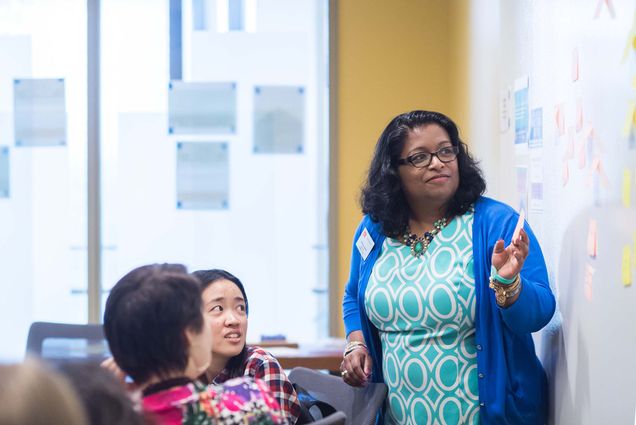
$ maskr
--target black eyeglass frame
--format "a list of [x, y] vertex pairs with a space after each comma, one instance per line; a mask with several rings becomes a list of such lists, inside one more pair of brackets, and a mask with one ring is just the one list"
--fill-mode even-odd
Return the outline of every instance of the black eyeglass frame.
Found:
[[[405, 158], [398, 159], [397, 164], [400, 165], [411, 165], [416, 168], [424, 168], [429, 166], [435, 156], [441, 163], [448, 163], [454, 161], [457, 157], [459, 153], [459, 148], [456, 146], [446, 146], [439, 149], [438, 151], [429, 153], [430, 152], [419, 152], [411, 155]], [[429, 154], [429, 159], [425, 163], [421, 163], [417, 165], [414, 163], [413, 158], [423, 154]], [[439, 156], [440, 152], [449, 149], [455, 154], [452, 159], [444, 160]]]

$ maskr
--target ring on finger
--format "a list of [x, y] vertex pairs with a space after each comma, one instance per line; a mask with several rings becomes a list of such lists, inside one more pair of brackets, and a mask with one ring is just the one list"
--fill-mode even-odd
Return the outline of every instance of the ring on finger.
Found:
[[341, 376], [344, 378], [348, 373], [348, 371], [347, 370], [343, 370], [342, 372], [341, 370]]

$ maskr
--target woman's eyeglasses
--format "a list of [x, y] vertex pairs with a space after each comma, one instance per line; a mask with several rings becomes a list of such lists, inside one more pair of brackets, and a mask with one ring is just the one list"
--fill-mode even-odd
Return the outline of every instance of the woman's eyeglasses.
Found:
[[449, 147], [444, 147], [435, 152], [430, 153], [426, 152], [419, 152], [404, 158], [398, 159], [398, 165], [405, 165], [409, 164], [417, 168], [423, 168], [429, 166], [433, 157], [437, 157], [442, 163], [447, 163], [453, 161], [457, 156], [459, 152], [459, 148], [455, 146], [447, 146]]

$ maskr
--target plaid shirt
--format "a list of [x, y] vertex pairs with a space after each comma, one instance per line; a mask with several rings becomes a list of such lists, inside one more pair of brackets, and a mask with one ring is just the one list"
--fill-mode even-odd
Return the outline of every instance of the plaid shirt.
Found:
[[[288, 421], [291, 425], [295, 424], [300, 414], [301, 407], [296, 392], [293, 387], [276, 358], [260, 347], [256, 346], [248, 346], [246, 359], [244, 376], [247, 376], [264, 381], [269, 387], [272, 393], [280, 405], [282, 411]], [[225, 368], [211, 382], [217, 385], [221, 384], [229, 379], [228, 372]]]

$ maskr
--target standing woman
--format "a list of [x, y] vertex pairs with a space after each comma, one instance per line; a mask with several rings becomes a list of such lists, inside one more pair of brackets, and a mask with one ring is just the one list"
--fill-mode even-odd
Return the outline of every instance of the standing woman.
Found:
[[369, 381], [387, 383], [389, 391], [384, 415], [386, 423], [544, 424], [547, 420], [547, 377], [535, 353], [531, 333], [539, 330], [549, 322], [555, 310], [555, 300], [550, 288], [545, 264], [538, 242], [526, 223], [525, 230], [515, 231], [519, 215], [509, 206], [483, 196], [485, 182], [477, 165], [460, 139], [455, 122], [439, 112], [412, 111], [395, 117], [379, 138], [361, 197], [363, 218], [354, 236], [350, 275], [345, 291], [343, 306], [344, 319], [348, 342], [341, 368], [343, 378], [349, 385], [360, 386]]
[[212, 362], [204, 375], [201, 379], [209, 384], [219, 385], [230, 379], [244, 376], [261, 380], [268, 386], [280, 405], [288, 423], [292, 425], [296, 423], [300, 415], [301, 409], [296, 392], [277, 359], [260, 347], [246, 345], [249, 306], [247, 296], [242, 282], [235, 276], [225, 270], [213, 269], [196, 271], [191, 274], [201, 283], [204, 308], [211, 321], [213, 335], [212, 348]]

